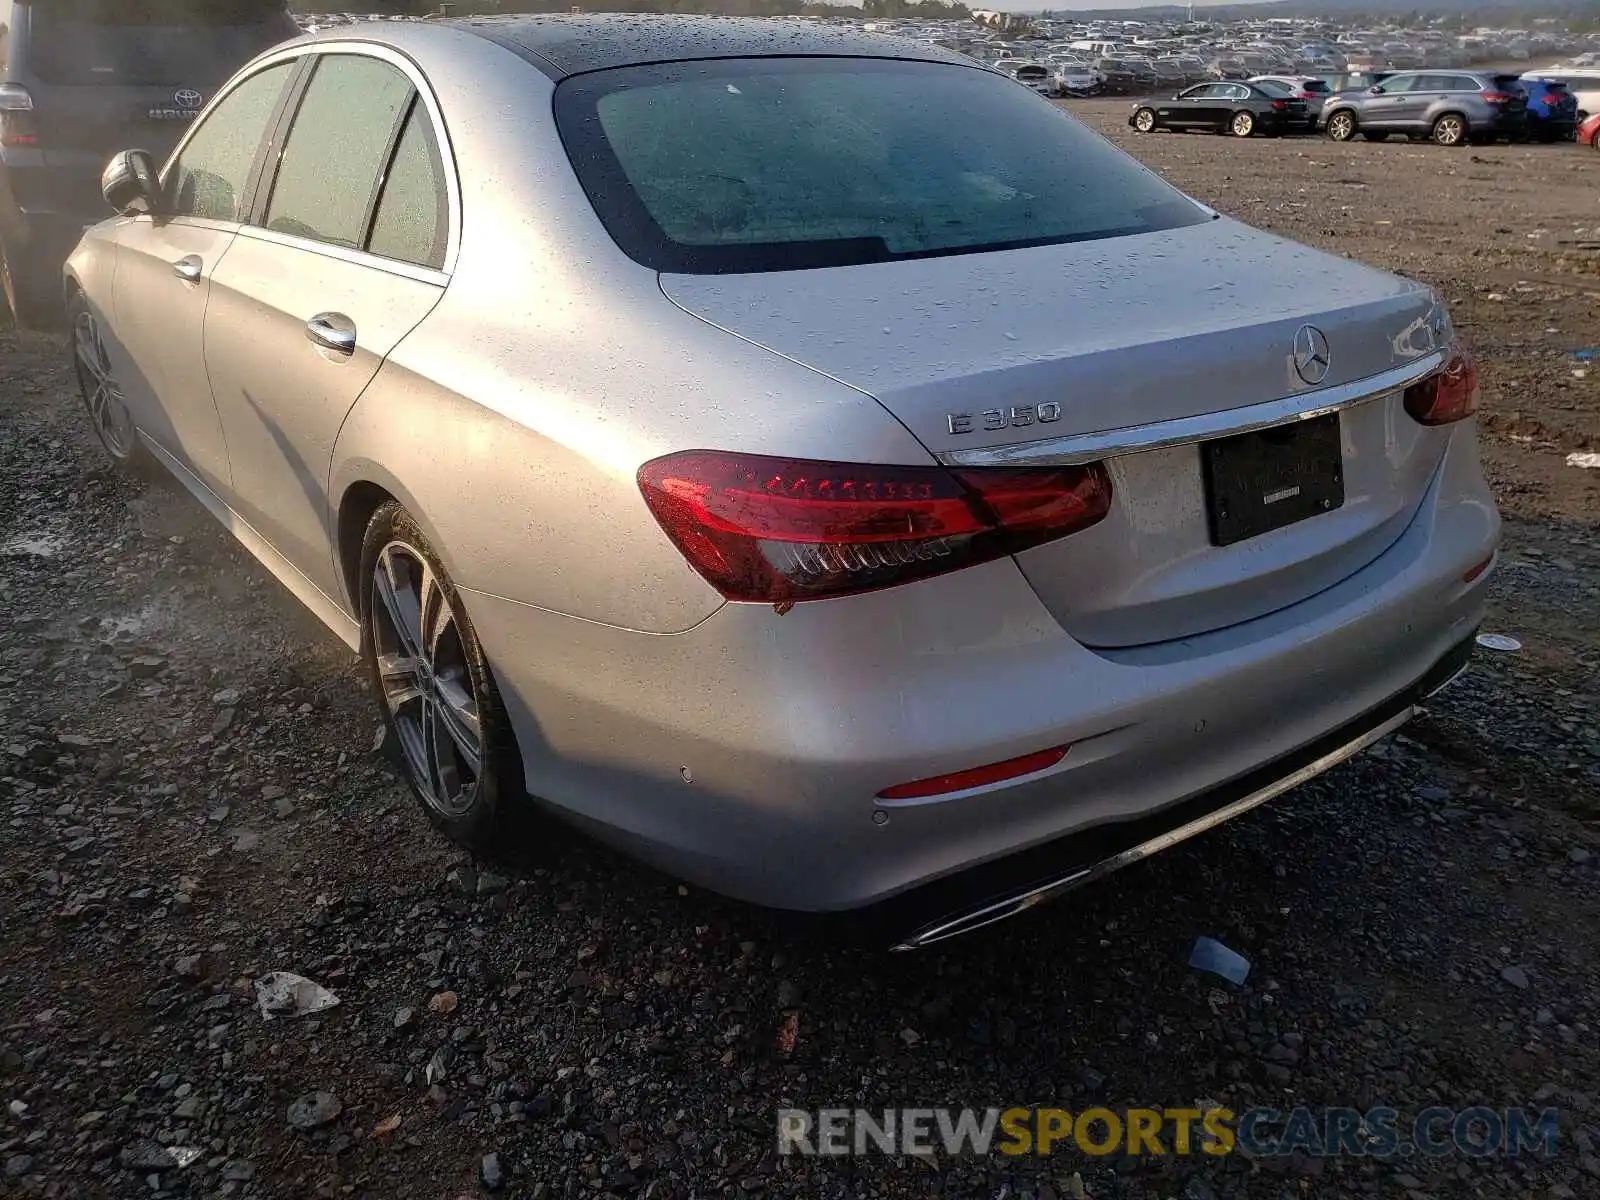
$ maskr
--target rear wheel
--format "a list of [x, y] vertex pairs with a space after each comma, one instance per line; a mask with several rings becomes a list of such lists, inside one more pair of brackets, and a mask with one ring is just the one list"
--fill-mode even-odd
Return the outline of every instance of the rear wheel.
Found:
[[1230, 124], [1230, 131], [1235, 137], [1248, 138], [1255, 132], [1256, 124], [1254, 115], [1247, 111], [1241, 111], [1234, 115]]
[[1453, 147], [1465, 144], [1469, 131], [1465, 118], [1455, 113], [1447, 113], [1442, 115], [1434, 122], [1431, 133], [1433, 141], [1440, 146]]
[[1347, 110], [1342, 110], [1333, 114], [1327, 121], [1327, 134], [1333, 141], [1346, 142], [1352, 139], [1357, 131], [1357, 122], [1354, 114]]
[[1139, 108], [1134, 115], [1134, 128], [1141, 133], [1149, 133], [1155, 130], [1157, 123], [1156, 113], [1150, 108]]
[[487, 851], [512, 825], [514, 816], [526, 811], [521, 763], [505, 709], [459, 595], [427, 537], [404, 507], [391, 500], [380, 507], [369, 523], [363, 545], [361, 614], [362, 654], [401, 768], [430, 821], [458, 843]]

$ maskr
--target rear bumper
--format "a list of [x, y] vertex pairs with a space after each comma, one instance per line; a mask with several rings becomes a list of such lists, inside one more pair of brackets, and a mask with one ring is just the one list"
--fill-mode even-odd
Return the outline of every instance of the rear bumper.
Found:
[[[1064, 633], [1009, 559], [871, 595], [799, 606], [781, 617], [767, 606], [729, 604], [687, 634], [653, 637], [583, 622], [470, 591], [462, 593], [512, 715], [532, 791], [576, 823], [683, 878], [761, 905], [812, 912], [863, 908], [1017, 857], [1003, 872], [1035, 870], [1027, 853], [1145, 819], [1169, 820], [1175, 805], [1209, 804], [1264, 770], [1271, 772], [1413, 691], [1482, 621], [1487, 574], [1463, 580], [1498, 542], [1498, 518], [1478, 467], [1474, 431], [1460, 426], [1410, 526], [1384, 554], [1338, 585], [1269, 616], [1181, 641], [1117, 651], [1089, 651]], [[881, 789], [1058, 747], [1070, 747], [1061, 763], [1035, 776], [917, 801], [878, 801]], [[1088, 842], [1071, 856], [1099, 862], [1103, 856]]]
[[1467, 668], [1474, 644], [1470, 636], [1453, 648], [1421, 679], [1396, 697], [1312, 743], [1224, 785], [1138, 820], [1109, 823], [911, 890], [875, 906], [866, 916], [880, 929], [902, 931], [892, 946], [897, 951], [915, 950], [998, 923], [1225, 823], [1330, 770], [1397, 730], [1417, 712], [1420, 702], [1449, 684]]

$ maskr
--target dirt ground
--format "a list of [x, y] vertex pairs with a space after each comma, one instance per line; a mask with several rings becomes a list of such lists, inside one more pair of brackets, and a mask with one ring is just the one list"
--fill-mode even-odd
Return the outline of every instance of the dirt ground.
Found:
[[[1398, 737], [1256, 812], [1028, 918], [927, 953], [891, 957], [801, 936], [565, 836], [474, 863], [435, 836], [375, 745], [373, 705], [348, 654], [178, 490], [126, 481], [107, 470], [86, 431], [60, 344], [0, 330], [0, 1197], [71, 1198], [698, 1197], [1279, 1200], [1341, 1197], [1581, 1200], [1600, 1195], [1600, 475], [1563, 465], [1568, 452], [1600, 449], [1600, 365], [1573, 355], [1599, 342], [1600, 220], [1600, 155], [1568, 147], [1466, 149], [1131, 134], [1120, 101], [1073, 106], [1182, 187], [1233, 216], [1437, 285], [1485, 359], [1484, 450], [1509, 523], [1488, 628], [1522, 639], [1520, 654], [1489, 654]], [[1555, 1157], [1162, 1157], [804, 1160], [774, 1154], [777, 1106], [1190, 1106], [1267, 1107], [1554, 1107], [1561, 1117]], [[335, 992], [341, 1003], [314, 1016], [262, 1018], [250, 981], [271, 970], [298, 971]], [[1253, 964], [1242, 987], [1188, 968], [1196, 936], [1216, 936]]]
[[[1131, 100], [1066, 101], [1069, 108], [1184, 190], [1228, 215], [1305, 243], [1424, 281], [1438, 290], [1482, 360], [1484, 453], [1500, 502], [1508, 512], [1592, 522], [1600, 518], [1600, 471], [1566, 467], [1568, 453], [1600, 449], [1600, 153], [1573, 145], [1468, 147], [1457, 151], [1406, 141], [1336, 143], [1322, 137], [1233, 139], [1201, 134], [1136, 134], [1127, 124]], [[1594, 350], [1594, 360], [1573, 357]]]

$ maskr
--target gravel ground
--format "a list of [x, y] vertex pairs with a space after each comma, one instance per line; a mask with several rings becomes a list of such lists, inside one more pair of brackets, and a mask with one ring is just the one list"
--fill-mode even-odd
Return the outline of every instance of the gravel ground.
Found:
[[[1600, 386], [1569, 355], [1599, 328], [1597, 256], [1561, 244], [1600, 224], [1600, 158], [1570, 148], [1468, 150], [1130, 135], [1110, 102], [1082, 109], [1179, 183], [1230, 213], [1437, 283], [1489, 357], [1485, 448], [1510, 519], [1489, 628], [1522, 638], [1521, 654], [1489, 655], [1403, 734], [1262, 810], [1046, 910], [942, 950], [894, 958], [779, 932], [756, 913], [694, 892], [574, 838], [554, 838], [498, 863], [471, 863], [432, 834], [374, 745], [374, 709], [348, 656], [180, 492], [114, 478], [92, 450], [55, 342], [0, 332], [0, 774], [0, 1195], [78, 1197], [796, 1196], [1147, 1197], [1587, 1197], [1600, 1195], [1600, 715], [1600, 556], [1594, 476], [1562, 465], [1567, 451], [1600, 448]], [[776, 1158], [772, 1115], [778, 1105], [1191, 1105], [1203, 1098], [1240, 1110], [1256, 1105], [1555, 1106], [1563, 1112], [1558, 1156], [1544, 1159], [1083, 1158], [923, 1162]], [[310, 1016], [262, 1018], [250, 982], [275, 969], [299, 972], [338, 994], [340, 1005]], [[1185, 966], [1190, 944], [1204, 933], [1249, 956], [1253, 971], [1239, 988]]]

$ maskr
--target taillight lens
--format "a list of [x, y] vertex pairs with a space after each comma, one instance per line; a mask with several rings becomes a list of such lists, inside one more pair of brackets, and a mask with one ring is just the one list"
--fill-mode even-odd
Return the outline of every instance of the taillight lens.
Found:
[[1102, 464], [1038, 469], [954, 469], [811, 461], [700, 450], [672, 454], [643, 465], [637, 480], [651, 512], [693, 568], [731, 600], [781, 603], [840, 596], [879, 589], [997, 559], [1092, 526], [1109, 512], [1112, 488]]
[[1514, 98], [1512, 94], [1501, 92], [1484, 92], [1480, 94], [1483, 100], [1492, 104], [1502, 104], [1511, 102]]
[[1479, 389], [1478, 372], [1474, 358], [1468, 350], [1460, 349], [1444, 369], [1407, 389], [1404, 398], [1405, 410], [1422, 425], [1436, 426], [1460, 420], [1475, 412]]
[[21, 85], [5, 83], [0, 85], [0, 146], [35, 146], [37, 142], [33, 100], [29, 92]]
[[1280, 99], [1276, 99], [1271, 102], [1271, 107], [1275, 110], [1284, 110], [1288, 108], [1288, 101]]

